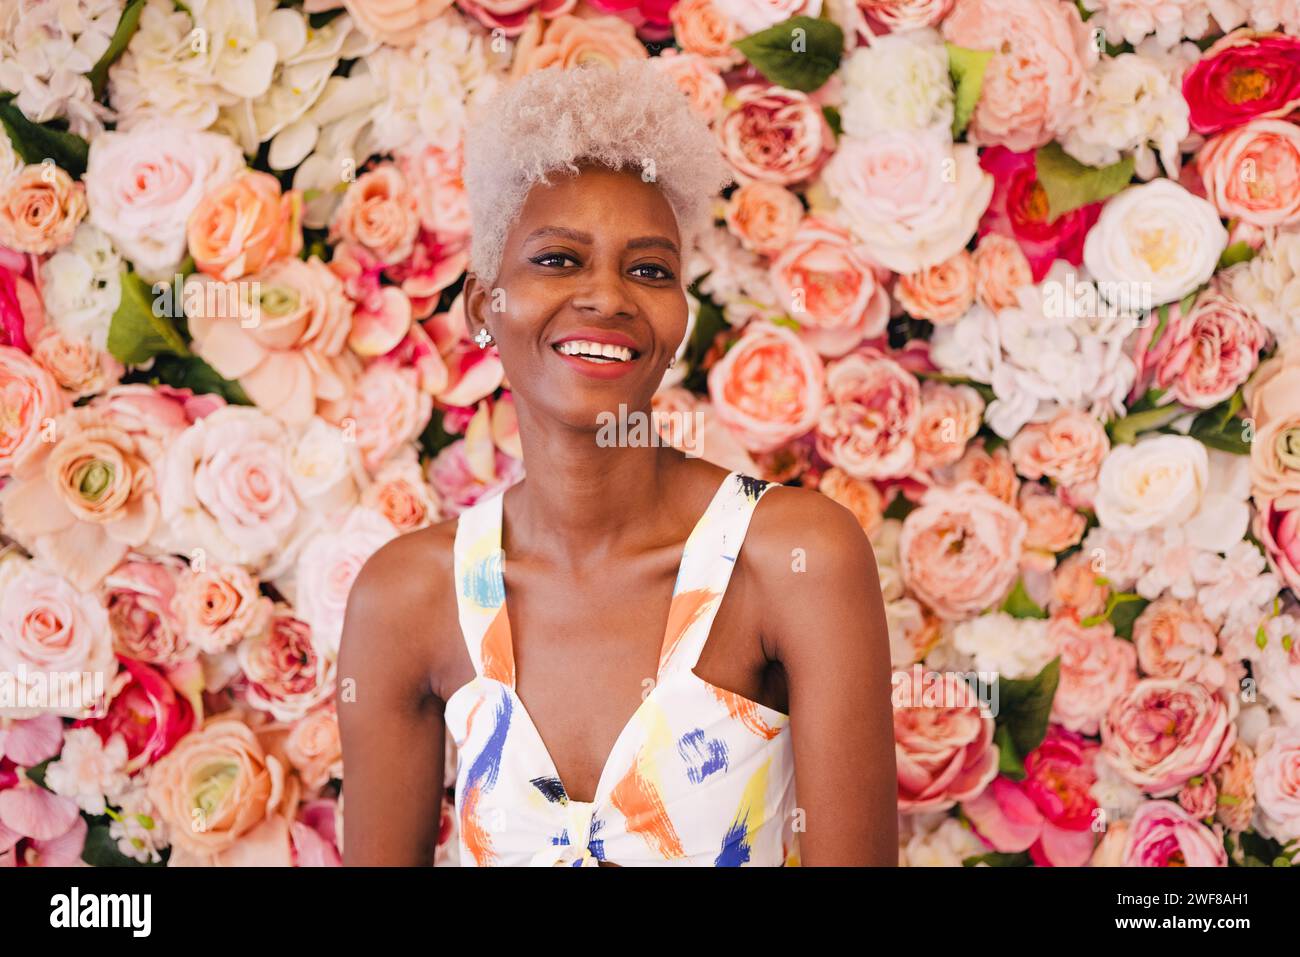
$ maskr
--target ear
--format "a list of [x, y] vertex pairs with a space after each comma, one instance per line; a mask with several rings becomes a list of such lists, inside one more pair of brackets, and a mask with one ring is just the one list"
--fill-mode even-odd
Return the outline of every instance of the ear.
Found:
[[462, 291], [466, 323], [468, 335], [472, 339], [479, 329], [484, 327], [486, 323], [486, 306], [490, 293], [490, 288], [480, 281], [476, 274], [468, 271]]

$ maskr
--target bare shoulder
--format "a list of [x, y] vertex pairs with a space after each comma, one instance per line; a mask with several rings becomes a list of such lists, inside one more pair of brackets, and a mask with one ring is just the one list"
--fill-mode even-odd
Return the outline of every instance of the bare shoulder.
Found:
[[456, 518], [395, 537], [370, 556], [360, 570], [349, 594], [341, 658], [349, 657], [349, 653], [382, 658], [385, 664], [403, 670], [435, 696], [441, 691], [442, 680], [457, 659], [459, 628], [454, 589], [454, 545], [457, 522]]

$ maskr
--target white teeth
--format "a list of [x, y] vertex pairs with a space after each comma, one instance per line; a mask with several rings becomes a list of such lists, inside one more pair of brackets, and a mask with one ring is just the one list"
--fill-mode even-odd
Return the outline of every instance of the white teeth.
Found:
[[623, 346], [580, 340], [570, 340], [559, 344], [556, 349], [564, 355], [578, 355], [594, 361], [616, 361], [620, 362], [629, 361], [633, 358], [632, 350]]

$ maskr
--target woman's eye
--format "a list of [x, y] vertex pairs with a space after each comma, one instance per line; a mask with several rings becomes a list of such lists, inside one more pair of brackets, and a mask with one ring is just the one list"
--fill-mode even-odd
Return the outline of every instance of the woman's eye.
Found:
[[536, 264], [543, 265], [551, 265], [547, 260], [572, 260], [576, 262], [569, 254], [554, 252], [540, 255], [532, 258], [530, 261]]
[[662, 275], [654, 276], [649, 276], [645, 278], [664, 279], [672, 279], [673, 275], [670, 271], [663, 267], [655, 264], [642, 264], [633, 268], [637, 270], [647, 269], [656, 270]]

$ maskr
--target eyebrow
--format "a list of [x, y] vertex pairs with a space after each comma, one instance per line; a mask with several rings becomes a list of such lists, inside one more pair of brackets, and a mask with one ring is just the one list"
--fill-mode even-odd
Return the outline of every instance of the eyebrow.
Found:
[[[594, 241], [591, 234], [564, 226], [544, 226], [535, 230], [525, 238], [525, 243], [539, 237], [554, 236], [589, 245]], [[664, 236], [644, 236], [631, 239], [627, 244], [628, 249], [660, 248], [670, 251], [677, 255], [681, 255], [677, 245]]]

